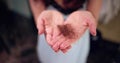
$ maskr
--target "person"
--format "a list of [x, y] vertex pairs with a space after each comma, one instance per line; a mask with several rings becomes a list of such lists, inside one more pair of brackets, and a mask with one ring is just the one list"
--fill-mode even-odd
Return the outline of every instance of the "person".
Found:
[[[88, 57], [89, 47], [89, 32], [90, 29], [90, 33], [95, 36], [96, 34], [97, 21], [98, 21], [100, 9], [101, 7], [102, 0], [29, 0], [31, 9], [35, 20], [36, 26], [38, 30], [38, 46], [37, 48], [38, 52], [38, 56], [41, 62], [44, 63], [86, 63], [87, 55]], [[88, 31], [88, 27], [89, 29]]]

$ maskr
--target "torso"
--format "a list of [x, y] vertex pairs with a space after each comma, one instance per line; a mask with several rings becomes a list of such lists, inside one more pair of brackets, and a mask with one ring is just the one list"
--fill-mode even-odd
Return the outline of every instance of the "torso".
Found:
[[78, 8], [82, 6], [84, 4], [85, 0], [53, 0], [64, 9], [74, 8]]
[[[52, 5], [63, 13], [65, 12], [65, 14], [69, 14], [70, 13], [78, 9], [83, 7], [83, 4], [87, 1], [85, 0], [44, 0], [45, 3], [48, 7], [48, 5]], [[68, 12], [69, 13], [67, 13], [67, 12]]]

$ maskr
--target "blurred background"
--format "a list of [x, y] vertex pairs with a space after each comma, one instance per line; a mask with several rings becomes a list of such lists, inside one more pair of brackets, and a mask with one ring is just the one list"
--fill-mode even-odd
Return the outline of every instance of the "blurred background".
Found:
[[[28, 0], [0, 0], [0, 63], [40, 63], [40, 61], [38, 59], [36, 51], [37, 41], [37, 30], [35, 26], [34, 20], [31, 13], [29, 6]], [[104, 0], [103, 3], [103, 8], [102, 6], [100, 17], [98, 26], [97, 31], [97, 35], [96, 37], [90, 36], [91, 41], [90, 52], [88, 58], [87, 63], [120, 63], [120, 4], [120, 0]]]

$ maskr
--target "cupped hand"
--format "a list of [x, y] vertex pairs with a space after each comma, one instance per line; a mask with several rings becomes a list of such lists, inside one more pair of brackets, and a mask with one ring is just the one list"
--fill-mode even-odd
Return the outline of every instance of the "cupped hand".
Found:
[[[71, 44], [75, 42], [79, 39], [80, 39], [87, 29], [88, 27], [89, 29], [91, 34], [94, 36], [96, 35], [96, 29], [97, 25], [95, 19], [91, 13], [87, 11], [77, 11], [75, 12], [74, 12], [68, 16], [68, 17], [64, 23], [62, 24], [64, 25], [59, 25], [58, 27], [60, 31], [64, 37], [60, 38], [57, 38], [52, 41], [55, 43], [57, 43], [53, 46], [54, 48], [53, 49], [57, 51], [60, 50], [62, 50], [64, 53], [68, 51], [67, 50], [71, 48]], [[64, 40], [65, 41], [60, 41], [60, 40]]]
[[60, 34], [59, 30], [57, 26], [60, 25], [64, 24], [63, 23], [63, 18], [61, 13], [57, 11], [53, 10], [45, 10], [47, 11], [43, 11], [39, 16], [36, 24], [37, 25], [38, 33], [39, 34], [41, 34], [45, 33], [46, 39], [49, 45], [51, 46], [55, 43], [51, 42], [51, 40], [55, 39], [59, 34], [60, 36]]

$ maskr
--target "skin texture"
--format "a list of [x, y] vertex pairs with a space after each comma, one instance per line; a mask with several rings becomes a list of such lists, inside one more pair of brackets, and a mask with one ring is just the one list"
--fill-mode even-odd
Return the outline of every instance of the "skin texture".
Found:
[[[59, 11], [52, 10], [49, 10], [42, 12], [38, 18], [37, 23], [38, 33], [40, 34], [45, 33], [46, 37], [47, 40], [49, 45], [50, 45], [54, 44], [49, 41], [53, 40], [53, 38], [54, 38], [58, 35], [60, 34], [59, 29], [57, 27], [58, 25], [62, 25], [63, 23], [63, 18], [61, 14], [62, 13], [57, 12]], [[57, 16], [56, 17], [56, 15], [57, 15]]]
[[[68, 28], [69, 28], [66, 32], [66, 34], [68, 34], [66, 37], [63, 33], [65, 32], [61, 33], [65, 36], [64, 37], [59, 39], [59, 37], [57, 40], [57, 37], [54, 41], [53, 39], [53, 42], [56, 41], [55, 44], [56, 42], [57, 44], [54, 45], [54, 49], [53, 47], [54, 50], [62, 49], [60, 50], [64, 49], [64, 50], [68, 48], [66, 47], [68, 47], [77, 40], [81, 37], [82, 37], [82, 36], [88, 27], [90, 29], [90, 33], [94, 36], [96, 35], [96, 25], [97, 27], [95, 20], [95, 19], [90, 12], [86, 11], [76, 11], [74, 12], [68, 16], [68, 17], [64, 23], [64, 25], [66, 25], [70, 24], [69, 25], [71, 26], [67, 27]], [[62, 40], [63, 39], [66, 38], [66, 41], [57, 41], [58, 40]], [[67, 28], [65, 26], [62, 28], [66, 28], [65, 29]], [[57, 42], [60, 42], [62, 43], [58, 43], [57, 43]], [[75, 29], [72, 31], [70, 30]], [[70, 32], [72, 33], [69, 33]], [[74, 37], [71, 37], [72, 36]]]
[[46, 37], [46, 39], [48, 43], [55, 52], [58, 52], [60, 50], [64, 53], [68, 51], [71, 47], [71, 43], [72, 44], [75, 42], [83, 35], [87, 28], [89, 28], [91, 33], [91, 34], [95, 36], [96, 34], [96, 23], [94, 18], [90, 12], [86, 11], [78, 11], [74, 12], [68, 16], [68, 18], [64, 21], [62, 14], [60, 12], [52, 10], [49, 10], [42, 12], [38, 18], [38, 22], [37, 20], [38, 26], [37, 26], [39, 34], [45, 33]]

